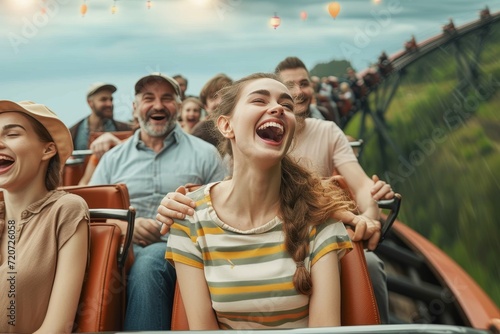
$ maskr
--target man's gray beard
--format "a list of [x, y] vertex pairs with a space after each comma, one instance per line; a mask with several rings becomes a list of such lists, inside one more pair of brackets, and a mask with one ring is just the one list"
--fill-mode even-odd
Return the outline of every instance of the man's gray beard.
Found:
[[165, 136], [173, 130], [176, 124], [176, 119], [175, 117], [171, 117], [167, 123], [166, 122], [165, 126], [158, 130], [155, 130], [155, 127], [151, 125], [152, 124], [148, 121], [145, 122], [142, 118], [139, 118], [139, 120], [140, 128], [144, 130], [149, 136], [157, 138], [159, 137], [163, 137]]

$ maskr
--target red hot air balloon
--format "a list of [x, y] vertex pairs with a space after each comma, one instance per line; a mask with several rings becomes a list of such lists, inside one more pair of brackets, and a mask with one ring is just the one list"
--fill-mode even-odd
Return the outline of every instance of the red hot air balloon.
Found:
[[308, 16], [306, 11], [301, 11], [300, 16], [300, 17], [303, 21], [307, 19], [307, 15]]

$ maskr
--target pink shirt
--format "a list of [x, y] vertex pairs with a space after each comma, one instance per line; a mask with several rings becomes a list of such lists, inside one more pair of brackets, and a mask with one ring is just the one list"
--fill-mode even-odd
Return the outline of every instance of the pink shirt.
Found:
[[321, 120], [312, 118], [307, 118], [303, 129], [297, 131], [289, 154], [294, 157], [300, 165], [319, 174], [320, 177], [328, 177], [333, 175], [334, 170], [343, 164], [350, 162], [357, 162], [357, 159], [345, 135], [342, 131], [334, 122]]

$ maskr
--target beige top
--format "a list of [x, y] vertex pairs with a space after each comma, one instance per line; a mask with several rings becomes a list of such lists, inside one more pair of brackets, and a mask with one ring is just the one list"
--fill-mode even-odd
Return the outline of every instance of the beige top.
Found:
[[5, 222], [5, 202], [0, 201], [0, 238], [9, 238], [15, 234], [15, 250], [11, 246], [6, 259], [0, 259], [0, 313], [0, 333], [12, 332], [21, 333], [31, 333], [38, 329], [42, 324], [46, 314], [56, 270], [58, 252], [63, 246], [75, 233], [78, 225], [82, 220], [89, 221], [89, 216], [87, 204], [81, 197], [58, 190], [50, 192], [42, 199], [30, 205], [22, 214], [21, 222]]
[[290, 154], [291, 156], [295, 157], [300, 165], [318, 173], [320, 177], [328, 177], [333, 175], [334, 169], [345, 163], [358, 161], [345, 135], [339, 127], [333, 122], [311, 118], [305, 120], [305, 125], [301, 130], [297, 129], [294, 142]]

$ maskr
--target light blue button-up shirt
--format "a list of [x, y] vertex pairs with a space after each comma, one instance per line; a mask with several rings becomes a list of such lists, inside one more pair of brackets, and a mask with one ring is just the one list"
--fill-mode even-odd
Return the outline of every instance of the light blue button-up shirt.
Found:
[[165, 139], [163, 149], [156, 153], [139, 139], [140, 130], [136, 131], [133, 136], [123, 143], [113, 148], [102, 157], [90, 181], [90, 185], [125, 183], [128, 189], [132, 206], [136, 208], [136, 217], [142, 217], [155, 219], [161, 199], [169, 192], [175, 191], [178, 187], [187, 183], [204, 184], [222, 180], [226, 174], [226, 170], [218, 152], [214, 146], [196, 137], [186, 134], [178, 124]]

